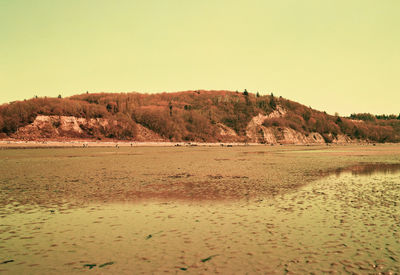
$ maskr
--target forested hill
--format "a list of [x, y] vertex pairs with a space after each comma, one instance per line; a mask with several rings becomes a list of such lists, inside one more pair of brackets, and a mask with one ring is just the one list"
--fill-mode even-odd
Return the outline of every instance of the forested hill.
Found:
[[355, 114], [348, 118], [331, 115], [283, 98], [270, 95], [262, 96], [248, 92], [212, 91], [199, 91], [172, 93], [149, 94], [131, 93], [88, 93], [65, 98], [37, 98], [0, 105], [0, 138], [36, 139], [41, 138], [80, 138], [134, 140], [158, 139], [162, 140], [211, 142], [228, 141], [271, 143], [354, 142], [359, 141], [384, 142], [400, 142], [400, 116], [376, 116], [369, 114]]

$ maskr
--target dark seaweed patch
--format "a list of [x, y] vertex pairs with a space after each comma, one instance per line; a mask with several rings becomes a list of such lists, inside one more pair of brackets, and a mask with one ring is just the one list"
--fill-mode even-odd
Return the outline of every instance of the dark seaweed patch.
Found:
[[151, 238], [155, 235], [163, 232], [164, 231], [160, 231], [152, 234], [147, 235], [145, 238], [147, 240]]
[[105, 266], [114, 264], [114, 262], [107, 262], [105, 263], [104, 263], [100, 265], [99, 264], [99, 268], [101, 268]]
[[91, 269], [95, 267], [97, 265], [95, 264], [84, 264], [83, 267], [89, 267], [89, 269]]
[[13, 260], [7, 260], [0, 263], [1, 264], [5, 264], [10, 263], [15, 261]]
[[206, 258], [202, 259], [201, 258], [201, 262], [203, 262], [203, 263], [208, 261], [212, 259], [214, 257], [219, 255], [217, 253], [216, 255], [212, 255]]

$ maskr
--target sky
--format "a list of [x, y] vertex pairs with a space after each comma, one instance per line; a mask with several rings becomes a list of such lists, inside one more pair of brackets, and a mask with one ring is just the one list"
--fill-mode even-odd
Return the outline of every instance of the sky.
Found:
[[0, 0], [0, 104], [40, 96], [57, 97], [60, 93], [63, 97], [86, 92], [132, 92], [153, 93], [203, 89], [214, 90], [250, 91], [281, 96], [332, 114], [348, 115], [352, 113], [400, 114], [400, 0], [280, 0], [242, 0], [145, 0], [141, 1], [129, 0], [36, 0]]

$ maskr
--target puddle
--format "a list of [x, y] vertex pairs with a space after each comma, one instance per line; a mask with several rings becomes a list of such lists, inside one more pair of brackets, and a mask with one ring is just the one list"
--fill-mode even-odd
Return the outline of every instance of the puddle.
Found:
[[259, 155], [266, 154], [271, 154], [271, 152], [267, 151], [250, 151], [248, 152], [242, 152], [240, 153], [244, 155], [253, 154], [261, 154]]
[[107, 272], [123, 274], [171, 273], [246, 274], [324, 273], [332, 272], [343, 273], [368, 273], [391, 272], [395, 274], [400, 272], [400, 169], [398, 165], [363, 165], [340, 171], [291, 193], [256, 202], [202, 203], [155, 202], [96, 204], [78, 208], [58, 207], [50, 209], [33, 206], [10, 206], [6, 209], [19, 209], [10, 214], [6, 211], [0, 215], [0, 271], [17, 274], [43, 274], [76, 273], [92, 271], [96, 273]]
[[399, 173], [400, 171], [400, 163], [368, 163], [366, 164], [361, 164], [353, 166], [347, 168], [343, 168], [335, 170], [332, 174], [340, 175], [344, 173], [348, 173], [349, 172], [354, 175], [365, 175], [370, 176], [376, 174], [390, 174]]
[[310, 148], [312, 149], [296, 150], [291, 150], [285, 149], [275, 152], [267, 151], [269, 150], [263, 151], [253, 151], [241, 152], [241, 154], [246, 155], [259, 155], [276, 153], [283, 154], [295, 154], [300, 153], [298, 154], [309, 153], [347, 153], [350, 151], [327, 149], [320, 149]]
[[306, 153], [341, 153], [350, 152], [348, 151], [342, 150], [324, 149], [306, 149], [305, 150], [301, 150], [285, 151], [281, 152], [284, 153], [301, 153], [299, 154]]

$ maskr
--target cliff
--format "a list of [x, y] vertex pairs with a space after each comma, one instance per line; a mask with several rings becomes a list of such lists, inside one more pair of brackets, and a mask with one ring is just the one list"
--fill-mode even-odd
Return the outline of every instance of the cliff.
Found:
[[[16, 133], [12, 134], [11, 137], [22, 140], [65, 139], [90, 139], [92, 138], [101, 139], [109, 137], [110, 132], [110, 128], [123, 129], [127, 126], [118, 121], [101, 118], [93, 118], [89, 119], [83, 118], [77, 118], [73, 116], [50, 116], [38, 115], [32, 123], [23, 127], [17, 129]], [[166, 141], [161, 136], [147, 128], [137, 124], [135, 136], [135, 140], [140, 141]]]

